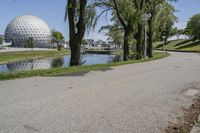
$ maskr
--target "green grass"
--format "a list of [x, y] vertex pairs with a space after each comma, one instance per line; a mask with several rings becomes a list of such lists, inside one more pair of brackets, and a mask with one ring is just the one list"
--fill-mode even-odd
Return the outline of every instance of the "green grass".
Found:
[[[165, 47], [166, 50], [176, 51], [180, 51], [193, 52], [200, 52], [200, 41], [196, 40], [198, 41], [194, 41], [185, 39], [185, 40], [183, 39], [181, 40], [169, 41]], [[156, 46], [154, 45], [156, 49], [160, 49], [161, 51], [162, 47], [162, 44], [161, 43]]]
[[33, 52], [29, 51], [26, 51], [22, 52], [10, 52], [0, 53], [0, 64], [2, 64], [10, 62], [21, 61], [33, 59], [37, 59], [42, 58], [49, 57], [62, 56], [66, 54], [69, 54], [69, 51], [31, 51]]
[[0, 73], [0, 80], [4, 80], [20, 78], [30, 77], [37, 76], [47, 76], [60, 75], [64, 75], [76, 73], [92, 71], [97, 70], [108, 69], [108, 68], [116, 66], [129, 64], [136, 63], [146, 62], [154, 60], [163, 58], [169, 56], [169, 54], [167, 54], [163, 55], [162, 53], [155, 52], [157, 53], [154, 53], [154, 57], [153, 58], [137, 60], [124, 62], [113, 63], [103, 64], [94, 65], [86, 66], [69, 67], [67, 68], [56, 68], [45, 70], [37, 70], [23, 71], [19, 71], [4, 73]]

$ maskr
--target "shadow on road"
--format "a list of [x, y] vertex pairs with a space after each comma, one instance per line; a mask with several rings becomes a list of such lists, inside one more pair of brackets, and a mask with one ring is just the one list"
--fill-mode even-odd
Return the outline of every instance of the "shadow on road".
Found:
[[[63, 74], [59, 74], [51, 76], [49, 77], [60, 77], [73, 76], [84, 76], [91, 71], [83, 71], [81, 72], [69, 73]], [[90, 70], [93, 71], [97, 71], [106, 72], [110, 70], [114, 70], [111, 68], [101, 68], [103, 69], [95, 70]], [[50, 76], [45, 76], [48, 77]]]

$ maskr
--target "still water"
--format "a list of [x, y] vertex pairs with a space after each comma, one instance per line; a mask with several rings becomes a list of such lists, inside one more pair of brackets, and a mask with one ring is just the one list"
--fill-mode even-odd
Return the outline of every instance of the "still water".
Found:
[[[70, 56], [68, 55], [63, 56], [65, 57], [51, 58], [39, 59], [24, 61], [17, 62], [5, 64], [0, 65], [0, 72], [21, 71], [28, 70], [45, 69], [49, 69], [59, 67], [68, 67], [69, 65], [70, 60]], [[85, 54], [81, 56], [81, 59], [82, 65], [87, 65], [100, 64], [104, 64], [113, 62], [117, 62], [122, 61], [122, 57], [119, 55], [112, 55], [94, 54]]]

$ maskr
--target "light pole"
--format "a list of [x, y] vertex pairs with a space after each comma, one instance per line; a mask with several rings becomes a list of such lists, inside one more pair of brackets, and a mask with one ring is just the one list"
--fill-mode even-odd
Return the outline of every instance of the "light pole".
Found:
[[145, 22], [145, 27], [144, 40], [145, 40], [144, 43], [144, 58], [146, 58], [147, 52], [147, 34], [146, 36], [147, 28], [147, 21], [151, 18], [151, 14], [145, 14], [147, 13], [143, 14], [142, 20]]

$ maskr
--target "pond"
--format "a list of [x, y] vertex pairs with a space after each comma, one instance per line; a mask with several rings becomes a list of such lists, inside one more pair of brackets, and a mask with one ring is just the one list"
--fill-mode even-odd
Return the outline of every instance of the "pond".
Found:
[[[62, 57], [52, 58], [36, 59], [34, 60], [22, 61], [10, 63], [0, 65], [0, 72], [20, 71], [28, 70], [45, 69], [49, 69], [59, 67], [69, 67], [70, 57], [69, 55], [66, 55]], [[96, 54], [85, 54], [81, 56], [81, 59], [82, 65], [89, 65], [100, 64], [104, 64], [114, 62], [118, 62], [122, 61], [122, 56], [118, 55], [114, 55]]]

